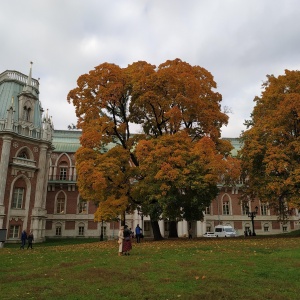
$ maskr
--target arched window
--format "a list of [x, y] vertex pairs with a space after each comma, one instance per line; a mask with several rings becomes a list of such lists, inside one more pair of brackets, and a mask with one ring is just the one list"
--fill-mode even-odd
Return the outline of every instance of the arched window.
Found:
[[222, 203], [223, 215], [230, 215], [230, 200], [228, 196], [228, 195], [225, 194], [222, 200]]
[[56, 223], [55, 228], [55, 235], [57, 236], [61, 236], [62, 234], [62, 224], [60, 223]]
[[78, 235], [80, 236], [84, 236], [85, 227], [83, 223], [80, 223], [78, 227]]
[[83, 200], [80, 198], [79, 197], [78, 209], [78, 213], [81, 214], [87, 214], [87, 202]]
[[264, 232], [269, 232], [269, 223], [265, 223], [263, 226]]
[[58, 194], [56, 202], [56, 213], [60, 214], [64, 214], [65, 212], [65, 205], [66, 203], [65, 198], [65, 194], [61, 192], [61, 193]]
[[26, 106], [24, 106], [23, 116], [23, 120], [29, 122], [30, 122], [31, 118], [30, 120], [31, 114], [31, 108]]
[[22, 150], [18, 155], [17, 157], [21, 158], [28, 159], [29, 156], [28, 155], [26, 150]]

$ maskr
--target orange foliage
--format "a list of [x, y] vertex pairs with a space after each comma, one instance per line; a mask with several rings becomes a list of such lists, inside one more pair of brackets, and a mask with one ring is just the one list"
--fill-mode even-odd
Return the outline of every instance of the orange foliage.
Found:
[[[82, 129], [81, 147], [76, 154], [76, 163], [79, 192], [85, 200], [100, 202], [95, 219], [100, 220], [108, 218], [142, 204], [152, 203], [164, 195], [181, 193], [182, 188], [207, 191], [213, 196], [212, 186], [216, 185], [221, 173], [228, 169], [223, 158], [228, 156], [231, 147], [227, 143], [220, 140], [220, 128], [227, 124], [228, 116], [220, 110], [221, 95], [215, 91], [217, 86], [211, 74], [205, 69], [176, 59], [167, 61], [157, 67], [143, 61], [136, 62], [124, 68], [114, 64], [104, 63], [97, 66], [87, 74], [80, 76], [77, 81], [77, 87], [70, 91], [67, 99], [74, 104], [78, 121], [77, 127]], [[142, 126], [143, 134], [132, 135], [129, 128], [132, 123]], [[111, 150], [110, 143], [119, 145]], [[108, 152], [103, 151], [108, 148]]]
[[[299, 179], [300, 167], [299, 168], [300, 156], [300, 71], [290, 71], [286, 70], [284, 75], [277, 77], [273, 76], [267, 76], [268, 80], [263, 84], [264, 90], [261, 96], [254, 99], [256, 103], [252, 115], [252, 120], [247, 122], [249, 129], [243, 133], [244, 146], [241, 152], [242, 163], [243, 169], [249, 180], [247, 184], [247, 192], [255, 195], [263, 201], [267, 201], [272, 206], [279, 210], [279, 214], [282, 214], [280, 206], [283, 201], [287, 203], [290, 202], [299, 204], [298, 196], [300, 191]], [[282, 219], [287, 216], [281, 215]]]

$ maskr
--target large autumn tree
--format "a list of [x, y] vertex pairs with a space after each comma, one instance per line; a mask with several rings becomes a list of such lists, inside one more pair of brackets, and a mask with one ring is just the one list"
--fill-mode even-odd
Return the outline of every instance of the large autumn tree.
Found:
[[257, 197], [262, 201], [268, 203], [278, 214], [280, 220], [285, 220], [288, 216], [290, 209], [299, 205], [300, 179], [300, 72], [286, 70], [284, 75], [276, 77], [272, 75], [267, 77], [267, 81], [263, 85], [263, 90], [261, 96], [254, 99], [255, 105], [250, 120], [246, 121], [248, 128], [242, 135], [243, 141], [243, 147], [241, 153], [243, 171], [247, 180], [244, 189], [244, 197], [251, 199]]
[[[78, 174], [78, 181], [79, 191], [86, 200], [100, 201], [99, 209], [97, 213], [100, 219], [107, 218], [124, 210], [130, 211], [139, 206], [151, 216], [153, 224], [157, 224], [159, 214], [168, 211], [170, 215], [179, 216], [178, 212], [184, 204], [186, 217], [193, 212], [188, 212], [188, 207], [196, 196], [184, 186], [184, 194], [179, 183], [184, 181], [189, 182], [191, 178], [184, 179], [184, 174], [188, 177], [194, 175], [198, 178], [205, 175], [205, 171], [200, 168], [196, 170], [196, 160], [200, 157], [192, 153], [185, 154], [186, 149], [194, 149], [194, 144], [204, 139], [205, 143], [214, 145], [214, 151], [224, 157], [228, 154], [231, 148], [227, 142], [220, 140], [220, 130], [222, 126], [227, 124], [228, 116], [221, 111], [221, 95], [215, 91], [216, 85], [211, 74], [206, 70], [198, 66], [192, 66], [178, 59], [167, 61], [157, 67], [146, 62], [136, 62], [125, 68], [106, 63], [100, 65], [90, 72], [79, 77], [76, 88], [70, 91], [67, 100], [75, 105], [78, 122], [78, 128], [82, 129], [81, 146], [76, 155]], [[162, 174], [164, 170], [164, 164], [156, 164], [156, 169], [146, 170], [147, 164], [140, 149], [145, 141], [152, 142], [152, 150], [148, 152], [147, 160], [158, 154], [162, 143], [166, 141], [160, 138], [167, 136], [170, 147], [175, 150], [179, 132], [185, 132], [184, 147], [178, 147], [176, 159], [181, 160], [181, 165], [169, 165], [176, 171], [183, 174], [169, 185], [172, 192], [167, 195], [161, 189], [161, 181], [154, 172]], [[203, 183], [197, 179], [200, 184], [196, 193], [203, 195], [207, 193], [213, 195], [211, 185]], [[141, 134], [133, 135], [131, 131], [132, 124], [138, 125], [141, 129]], [[141, 197], [143, 193], [141, 187], [146, 181], [149, 185], [146, 197]], [[115, 143], [120, 146], [103, 153], [111, 143]], [[190, 164], [189, 176], [181, 170], [186, 164]], [[162, 194], [164, 201], [158, 201], [159, 196], [157, 186]], [[137, 189], [142, 194], [136, 195]], [[191, 197], [182, 197], [189, 194], [190, 192]]]
[[[217, 186], [223, 174], [230, 173], [230, 177], [233, 178], [232, 173], [228, 164], [231, 160], [224, 159], [224, 154], [220, 153], [212, 139], [208, 137], [204, 137], [196, 141], [184, 130], [173, 135], [166, 135], [153, 139], [141, 141], [138, 145], [136, 153], [140, 163], [139, 169], [143, 180], [139, 181], [133, 188], [136, 193], [136, 197], [143, 197], [143, 209], [148, 215], [156, 214], [158, 206], [161, 217], [168, 220], [170, 225], [169, 237], [177, 237], [176, 222], [183, 219], [190, 221], [202, 220], [205, 209], [217, 195], [218, 191]], [[160, 216], [154, 215], [151, 219], [159, 217]], [[238, 165], [234, 170], [239, 170]]]

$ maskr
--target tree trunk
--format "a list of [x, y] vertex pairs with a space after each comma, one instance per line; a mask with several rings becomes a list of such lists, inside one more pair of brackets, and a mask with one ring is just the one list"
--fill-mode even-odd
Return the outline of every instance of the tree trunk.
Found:
[[126, 221], [125, 216], [126, 216], [126, 212], [123, 212], [121, 216], [121, 226], [125, 226]]
[[177, 222], [175, 221], [169, 221], [169, 238], [178, 238], [177, 227]]
[[160, 231], [159, 225], [157, 219], [156, 221], [152, 221], [151, 219], [151, 223], [154, 239], [155, 241], [162, 240], [163, 240], [163, 238]]

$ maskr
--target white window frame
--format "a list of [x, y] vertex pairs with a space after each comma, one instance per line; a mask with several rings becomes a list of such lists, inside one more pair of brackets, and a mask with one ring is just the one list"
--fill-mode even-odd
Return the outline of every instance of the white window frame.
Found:
[[20, 229], [20, 225], [10, 225], [9, 238], [11, 239], [15, 239], [19, 238]]
[[16, 209], [22, 209], [23, 207], [23, 202], [25, 191], [25, 189], [23, 188], [19, 188], [15, 187], [13, 193], [13, 197], [12, 201], [11, 208]]

